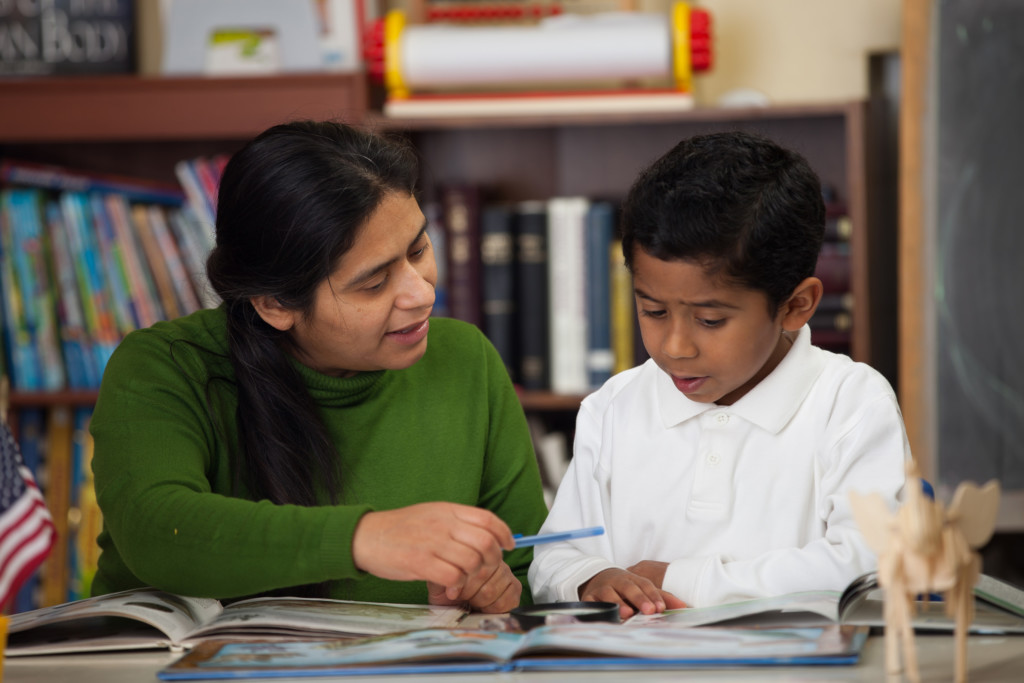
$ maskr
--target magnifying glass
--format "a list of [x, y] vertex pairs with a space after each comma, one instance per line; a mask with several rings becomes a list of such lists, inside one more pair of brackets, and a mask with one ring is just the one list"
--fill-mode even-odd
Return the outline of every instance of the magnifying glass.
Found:
[[537, 604], [528, 606], [514, 608], [509, 612], [523, 630], [527, 630], [547, 624], [560, 623], [570, 620], [582, 622], [597, 622], [620, 623], [619, 605], [609, 602], [587, 601], [579, 602], [565, 602]]

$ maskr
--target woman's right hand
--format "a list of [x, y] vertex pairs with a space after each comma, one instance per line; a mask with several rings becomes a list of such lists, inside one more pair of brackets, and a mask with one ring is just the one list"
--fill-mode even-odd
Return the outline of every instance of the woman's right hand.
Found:
[[357, 568], [384, 579], [400, 581], [426, 581], [448, 587], [464, 585], [470, 577], [489, 567], [493, 571], [503, 563], [502, 551], [514, 549], [514, 541], [508, 526], [492, 512], [475, 507], [446, 502], [429, 502], [392, 510], [366, 513], [355, 528], [352, 545], [353, 559]]

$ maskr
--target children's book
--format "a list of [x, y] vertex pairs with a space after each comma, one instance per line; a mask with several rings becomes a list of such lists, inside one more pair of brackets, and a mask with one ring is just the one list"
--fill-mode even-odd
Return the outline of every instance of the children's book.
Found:
[[62, 166], [8, 159], [1, 159], [0, 164], [0, 182], [14, 185], [67, 192], [102, 193], [114, 193], [124, 196], [128, 201], [154, 203], [175, 206], [180, 206], [185, 200], [185, 196], [176, 185], [151, 180], [73, 169]]
[[123, 250], [117, 241], [117, 235], [112, 214], [102, 195], [91, 194], [89, 198], [93, 220], [94, 238], [98, 247], [102, 274], [102, 280], [110, 297], [112, 318], [119, 338], [140, 326], [140, 318], [137, 301], [133, 298], [132, 286], [125, 265], [125, 256]]
[[367, 636], [421, 629], [454, 627], [467, 612], [463, 608], [286, 597], [246, 599], [225, 605], [214, 599], [187, 597], [147, 588], [123, 591], [16, 614], [10, 617], [6, 657], [15, 656], [108, 650], [189, 648], [212, 637], [232, 639], [277, 638], [299, 639]]
[[372, 638], [315, 641], [241, 642], [207, 641], [158, 673], [161, 680], [192, 680], [288, 677], [547, 670], [671, 669], [722, 666], [791, 665], [855, 664], [869, 629], [831, 624], [804, 628], [753, 629], [719, 628], [684, 629], [669, 627], [654, 629], [632, 629], [618, 624], [598, 623], [543, 626], [526, 632], [450, 629], [430, 629]]
[[185, 267], [202, 307], [213, 308], [219, 304], [219, 298], [213, 290], [206, 276], [205, 262], [214, 244], [213, 228], [202, 225], [189, 207], [170, 210], [167, 215], [168, 223], [181, 254]]
[[66, 192], [59, 195], [69, 247], [73, 263], [87, 332], [92, 341], [93, 363], [96, 372], [95, 386], [99, 387], [99, 381], [106, 364], [120, 340], [114, 318], [112, 301], [93, 225], [94, 221], [89, 197], [86, 193]]
[[[884, 625], [882, 590], [878, 586], [876, 573], [870, 572], [856, 579], [843, 591], [807, 591], [713, 606], [672, 610], [653, 615], [635, 615], [626, 622], [631, 626], [660, 628], [666, 626], [693, 627], [715, 624], [745, 625], [754, 624], [761, 626], [774, 624], [803, 625], [834, 623], [880, 627]], [[1024, 590], [990, 576], [982, 575], [975, 586], [975, 617], [970, 626], [972, 633], [1000, 634], [1024, 633]], [[940, 595], [923, 596], [917, 601], [913, 627], [919, 631], [952, 631], [956, 620], [945, 614], [945, 605]]]
[[47, 202], [46, 211], [47, 228], [52, 257], [57, 310], [58, 329], [69, 389], [91, 389], [99, 386], [99, 374], [91, 349], [92, 343], [87, 331], [76, 275], [75, 264], [70, 249], [70, 244], [63, 214], [58, 200], [52, 199]]
[[[46, 294], [50, 291], [45, 282], [39, 284], [36, 263], [40, 261], [42, 242], [39, 236], [38, 194], [31, 190], [9, 190], [0, 191], [0, 239], [2, 243], [2, 286], [9, 361], [7, 366], [11, 376], [12, 387], [17, 390], [34, 391], [59, 388], [51, 385], [47, 380], [41, 357], [42, 346], [43, 318], [47, 308]], [[47, 324], [52, 340], [54, 324]], [[60, 370], [63, 366], [59, 363], [55, 369]]]
[[94, 442], [88, 426], [93, 412], [93, 406], [79, 406], [74, 409], [73, 424], [68, 536], [67, 534], [69, 580], [66, 602], [80, 600], [91, 595], [91, 585], [97, 569], [100, 550], [97, 539], [102, 529], [102, 514], [97, 501], [91, 464], [94, 450]]

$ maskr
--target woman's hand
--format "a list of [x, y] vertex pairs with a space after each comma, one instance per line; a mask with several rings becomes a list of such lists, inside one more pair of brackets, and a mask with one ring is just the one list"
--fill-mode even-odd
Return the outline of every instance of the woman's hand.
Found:
[[[490, 582], [502, 566], [510, 573], [503, 560], [502, 551], [514, 549], [514, 540], [506, 524], [488, 510], [447, 502], [430, 502], [387, 511], [366, 513], [357, 524], [352, 541], [353, 559], [357, 568], [384, 579], [403, 581], [421, 580], [447, 587], [447, 595], [453, 600], [463, 595], [473, 595], [485, 586], [491, 592]], [[494, 600], [500, 599], [501, 593], [494, 592]], [[477, 587], [475, 592], [468, 592], [469, 587]]]
[[488, 568], [483, 568], [474, 575], [469, 577], [467, 581], [461, 588], [457, 586], [448, 587], [428, 581], [429, 604], [440, 605], [460, 605], [465, 604], [477, 611], [489, 613], [504, 613], [519, 605], [522, 591], [522, 585], [508, 565], [503, 562], [488, 574]]
[[625, 619], [637, 612], [648, 614], [662, 612], [666, 609], [675, 609], [685, 607], [685, 603], [670, 593], [662, 590], [649, 579], [624, 569], [613, 568], [597, 573], [578, 590], [582, 601], [602, 601], [620, 604], [620, 618]]

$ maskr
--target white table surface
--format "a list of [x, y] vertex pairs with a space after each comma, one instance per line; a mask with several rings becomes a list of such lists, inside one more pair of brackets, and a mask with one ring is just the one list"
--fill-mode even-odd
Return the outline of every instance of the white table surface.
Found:
[[[866, 644], [859, 663], [855, 665], [832, 666], [724, 668], [699, 670], [687, 669], [655, 671], [604, 671], [413, 675], [277, 678], [272, 681], [303, 683], [321, 680], [350, 681], [354, 683], [393, 683], [412, 680], [447, 681], [462, 683], [601, 683], [616, 681], [665, 682], [680, 681], [695, 683], [706, 681], [791, 681], [805, 683], [820, 681], [848, 681], [871, 682], [885, 681], [883, 638], [872, 636]], [[3, 683], [132, 683], [157, 681], [156, 672], [181, 655], [164, 651], [10, 658], [4, 662]], [[1024, 636], [971, 636], [968, 647], [969, 681], [976, 683], [1021, 683], [1024, 679]], [[953, 681], [953, 638], [945, 635], [918, 635], [917, 642], [922, 683], [935, 683]]]

